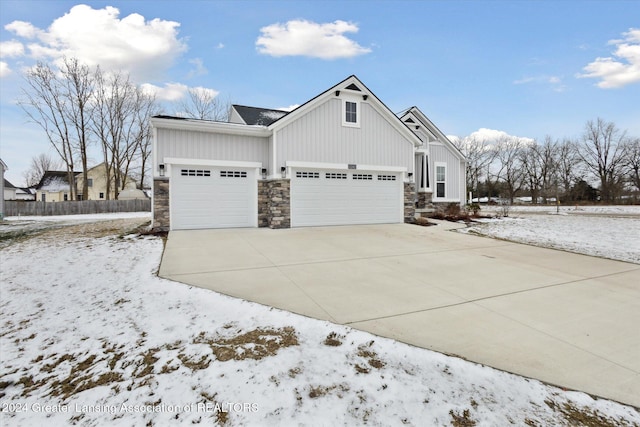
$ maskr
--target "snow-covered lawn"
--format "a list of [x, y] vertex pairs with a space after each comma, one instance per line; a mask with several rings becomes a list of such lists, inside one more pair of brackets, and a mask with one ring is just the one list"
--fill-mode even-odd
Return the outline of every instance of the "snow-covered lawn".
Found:
[[523, 243], [640, 264], [640, 206], [617, 206], [605, 207], [593, 207], [562, 208], [560, 214], [556, 214], [556, 209], [551, 207], [515, 207], [510, 213], [508, 218], [484, 220], [467, 228], [458, 230], [464, 233], [471, 233]]
[[542, 383], [341, 326], [293, 314], [162, 279], [156, 275], [164, 243], [159, 237], [120, 233], [145, 220], [140, 218], [66, 226], [12, 239], [1, 249], [0, 312], [0, 424], [4, 426], [78, 425], [363, 425], [493, 425], [579, 425], [589, 420], [596, 425], [640, 425], [639, 410], [578, 392], [565, 391]]

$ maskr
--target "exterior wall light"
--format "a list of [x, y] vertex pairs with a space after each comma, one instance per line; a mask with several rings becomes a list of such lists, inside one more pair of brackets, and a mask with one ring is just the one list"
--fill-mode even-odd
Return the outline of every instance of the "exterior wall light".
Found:
[[340, 92], [341, 91], [337, 90], [335, 92], [336, 97], [339, 97], [340, 96]]
[[368, 97], [369, 96], [365, 94], [362, 96], [364, 98], [362, 99], [366, 101]]
[[261, 169], [262, 179], [266, 179], [267, 177], [267, 169], [265, 168], [263, 168]]
[[163, 164], [159, 164], [159, 172], [161, 177], [164, 177], [165, 175], [165, 165]]
[[409, 172], [407, 175], [410, 182], [411, 181], [412, 183], [413, 179], [413, 173]]
[[282, 178], [286, 178], [286, 167], [282, 166], [284, 167], [281, 167], [281, 172]]

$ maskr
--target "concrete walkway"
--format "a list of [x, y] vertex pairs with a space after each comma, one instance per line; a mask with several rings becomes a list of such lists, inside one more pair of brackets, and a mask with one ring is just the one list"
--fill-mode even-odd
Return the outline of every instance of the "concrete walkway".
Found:
[[342, 324], [418, 346], [461, 357], [500, 369], [640, 407], [640, 265], [626, 263], [450, 232], [453, 225], [442, 223], [436, 227], [420, 227], [406, 224], [306, 228], [277, 230], [259, 229], [176, 231], [170, 232], [159, 276], [312, 317]]

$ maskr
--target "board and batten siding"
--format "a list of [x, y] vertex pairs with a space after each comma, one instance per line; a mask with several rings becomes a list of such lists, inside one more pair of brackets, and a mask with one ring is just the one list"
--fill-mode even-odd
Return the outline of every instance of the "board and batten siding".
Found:
[[285, 127], [277, 131], [277, 170], [288, 161], [303, 161], [310, 162], [372, 165], [406, 167], [408, 172], [413, 172], [413, 143], [399, 132], [367, 102], [360, 102], [360, 128], [342, 126], [342, 101], [338, 98], [327, 101]]
[[[461, 178], [463, 175], [460, 170], [460, 159], [452, 153], [445, 145], [432, 143], [430, 145], [431, 166], [439, 162], [446, 163], [446, 196], [445, 200], [464, 200], [464, 194], [461, 194], [462, 185], [461, 182]], [[435, 179], [435, 167], [432, 166], [432, 187], [434, 187]], [[437, 201], [434, 191], [434, 201]]]
[[157, 130], [157, 148], [156, 158], [158, 163], [164, 163], [164, 158], [181, 158], [192, 159], [261, 162], [265, 168], [269, 161], [269, 155], [268, 138], [251, 136], [225, 134], [161, 128]]

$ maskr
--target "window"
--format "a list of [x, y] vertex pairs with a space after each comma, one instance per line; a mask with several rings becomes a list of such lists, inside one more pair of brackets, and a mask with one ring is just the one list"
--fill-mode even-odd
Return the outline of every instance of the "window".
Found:
[[209, 177], [211, 172], [210, 170], [206, 170], [186, 169], [181, 169], [181, 176], [204, 176]]
[[299, 171], [297, 172], [296, 173], [296, 178], [310, 178], [315, 179], [320, 177], [319, 174], [319, 172], [303, 172]]
[[357, 104], [354, 102], [345, 101], [345, 121], [348, 123], [357, 123]]
[[446, 174], [446, 165], [436, 165], [436, 198], [444, 198], [446, 194], [445, 192]]
[[378, 175], [377, 177], [378, 181], [394, 181], [396, 180], [396, 176], [394, 175]]
[[66, 193], [64, 193], [63, 198], [64, 201], [68, 201], [68, 194]]
[[88, 178], [87, 181], [87, 183], [88, 187], [92, 187], [93, 185], [93, 180], [92, 178]]
[[372, 175], [370, 174], [353, 174], [352, 179], [355, 180], [372, 180]]
[[104, 194], [105, 193], [101, 192], [99, 194], [99, 199], [104, 199]]
[[360, 127], [360, 114], [359, 109], [360, 103], [357, 99], [353, 98], [342, 99], [342, 125], [348, 127]]
[[345, 173], [326, 173], [325, 178], [328, 179], [347, 179], [347, 174]]
[[245, 171], [221, 171], [220, 173], [220, 177], [233, 178], [246, 178], [247, 176], [247, 172]]
[[420, 189], [426, 189], [430, 188], [429, 170], [428, 155], [424, 155], [420, 157]]
[[43, 191], [43, 193], [41, 193], [41, 200], [42, 202], [46, 202], [46, 195]]

